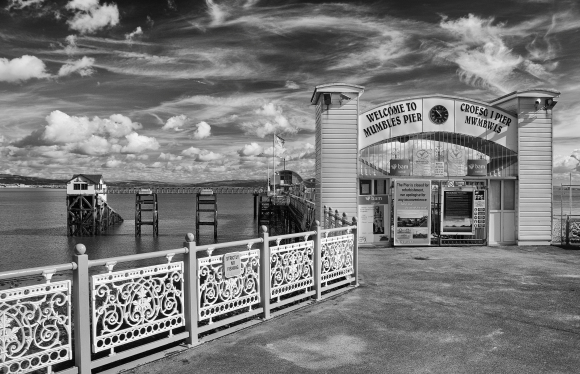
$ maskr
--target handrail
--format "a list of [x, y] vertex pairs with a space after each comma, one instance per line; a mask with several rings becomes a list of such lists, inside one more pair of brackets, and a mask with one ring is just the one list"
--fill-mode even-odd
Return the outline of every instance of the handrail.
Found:
[[344, 226], [340, 227], [324, 229], [323, 232], [329, 232], [327, 233], [333, 232], [344, 231], [350, 229], [355, 229], [358, 227], [356, 226]]
[[77, 263], [66, 263], [64, 264], [54, 265], [32, 268], [25, 269], [0, 272], [0, 280], [6, 279], [23, 277], [27, 276], [36, 275], [42, 275], [48, 273], [52, 273], [62, 271], [73, 270], [77, 269]]
[[308, 231], [304, 232], [288, 234], [285, 234], [276, 236], [272, 236], [268, 237], [269, 242], [270, 241], [275, 241], [279, 239], [301, 238], [305, 236], [313, 236], [317, 234], [317, 232], [315, 231]]
[[201, 246], [196, 246], [195, 248], [196, 252], [205, 251], [209, 249], [212, 250], [220, 248], [231, 247], [242, 245], [261, 243], [265, 241], [261, 238], [257, 238], [255, 239], [250, 239], [224, 243], [219, 243], [209, 244]]
[[103, 266], [113, 262], [117, 263], [134, 261], [155, 258], [161, 257], [165, 257], [171, 254], [183, 254], [188, 252], [188, 249], [184, 247], [170, 250], [152, 252], [133, 255], [122, 256], [118, 257], [108, 258], [103, 259], [89, 260], [88, 263], [89, 268], [99, 266]]

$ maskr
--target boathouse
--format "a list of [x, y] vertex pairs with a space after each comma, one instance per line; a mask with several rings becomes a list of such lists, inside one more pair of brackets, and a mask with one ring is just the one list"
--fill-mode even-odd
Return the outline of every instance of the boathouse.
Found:
[[91, 195], [100, 194], [101, 198], [106, 202], [106, 194], [104, 194], [105, 188], [106, 190], [106, 185], [101, 174], [75, 174], [67, 183], [67, 195]]
[[390, 245], [550, 245], [552, 230], [552, 114], [559, 92], [549, 89], [535, 89], [516, 91], [490, 101], [439, 94], [433, 94], [390, 100], [362, 112], [358, 106], [365, 87], [350, 84], [334, 83], [316, 86], [310, 102], [315, 106], [316, 130], [316, 216], [321, 221], [324, 206], [358, 216], [359, 243]]

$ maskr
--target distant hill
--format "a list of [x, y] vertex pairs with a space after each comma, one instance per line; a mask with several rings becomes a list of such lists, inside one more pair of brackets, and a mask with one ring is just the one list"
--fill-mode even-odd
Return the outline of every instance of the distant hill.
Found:
[[[139, 186], [151, 186], [149, 187], [166, 186], [193, 187], [226, 187], [230, 186], [235, 187], [265, 187], [266, 183], [265, 179], [261, 180], [236, 180], [216, 181], [197, 183], [175, 183], [169, 182], [147, 181], [128, 180], [128, 181], [104, 181], [110, 186], [126, 187]], [[7, 174], [0, 174], [0, 184], [23, 184], [36, 186], [41, 185], [66, 184], [69, 179], [55, 179], [31, 177]]]

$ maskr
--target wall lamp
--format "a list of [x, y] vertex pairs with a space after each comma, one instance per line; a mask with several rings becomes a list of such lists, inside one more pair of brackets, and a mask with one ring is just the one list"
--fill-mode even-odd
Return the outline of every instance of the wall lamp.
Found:
[[552, 99], [554, 98], [546, 98], [544, 104], [544, 110], [552, 109], [557, 103], [558, 102]]

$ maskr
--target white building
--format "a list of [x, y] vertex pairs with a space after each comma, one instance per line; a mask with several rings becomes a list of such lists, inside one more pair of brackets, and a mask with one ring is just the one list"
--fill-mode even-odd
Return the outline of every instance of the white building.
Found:
[[67, 182], [67, 195], [92, 195], [99, 194], [104, 201], [106, 201], [106, 194], [104, 193], [106, 189], [106, 185], [103, 179], [102, 175], [77, 174], [73, 176], [73, 178]]

